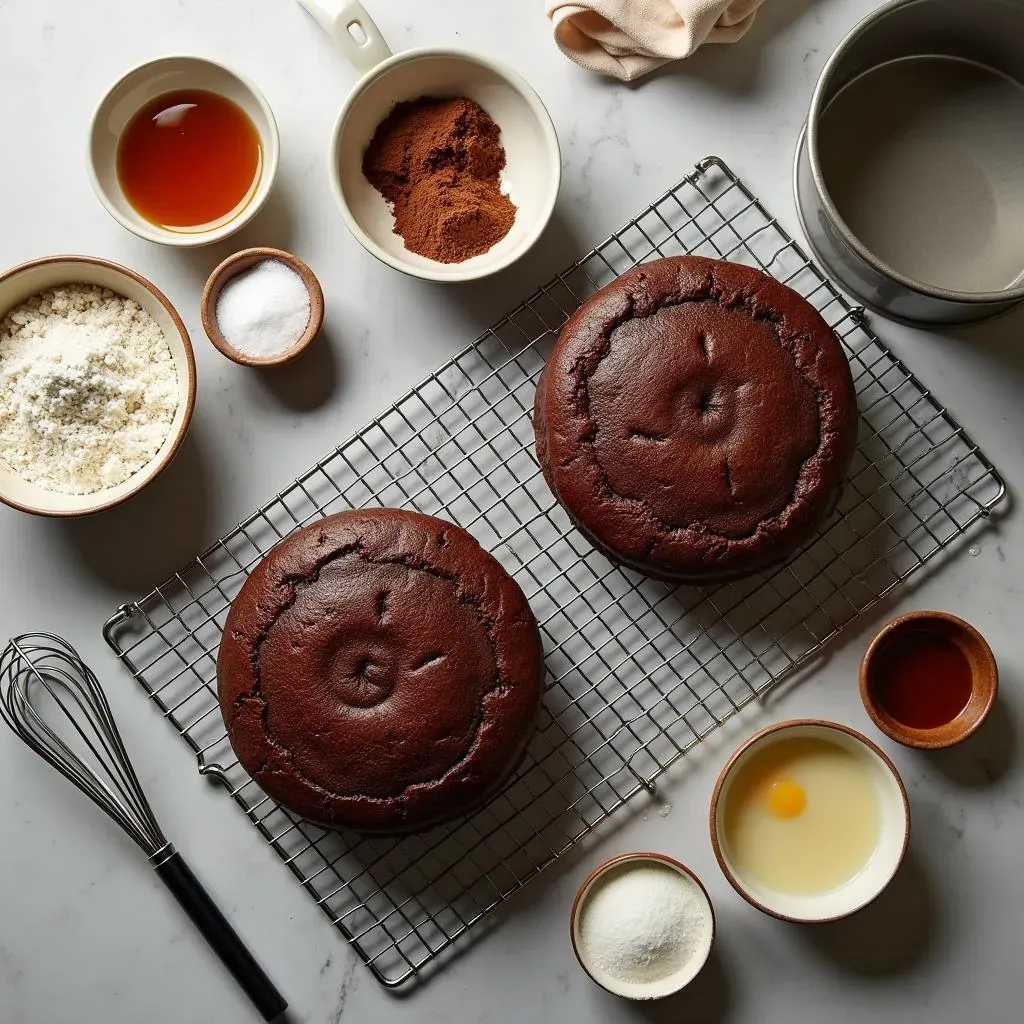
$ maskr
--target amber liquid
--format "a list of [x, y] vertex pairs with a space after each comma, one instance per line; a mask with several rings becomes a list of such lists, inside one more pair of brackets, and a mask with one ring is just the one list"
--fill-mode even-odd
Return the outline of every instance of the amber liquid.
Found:
[[912, 728], [924, 730], [936, 728], [950, 722], [962, 712], [970, 700], [973, 687], [973, 677], [970, 663], [961, 648], [952, 640], [940, 633], [924, 629], [890, 637], [879, 651], [878, 667], [873, 688], [876, 699], [891, 717]]
[[188, 231], [205, 230], [226, 222], [243, 210], [255, 191], [261, 171], [262, 149], [259, 134], [249, 117], [235, 102], [206, 90], [181, 90], [160, 95], [135, 113], [124, 130], [118, 143], [117, 170], [121, 188], [134, 209], [149, 222], [171, 230]]

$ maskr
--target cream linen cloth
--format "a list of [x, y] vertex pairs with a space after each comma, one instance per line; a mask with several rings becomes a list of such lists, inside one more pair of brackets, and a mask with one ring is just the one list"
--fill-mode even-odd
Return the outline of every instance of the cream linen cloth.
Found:
[[546, 0], [548, 17], [552, 20], [557, 46], [571, 59], [586, 69], [631, 82], [668, 62], [689, 56], [704, 42], [729, 43], [741, 38], [751, 26], [757, 9], [764, 0], [584, 0], [577, 2]]

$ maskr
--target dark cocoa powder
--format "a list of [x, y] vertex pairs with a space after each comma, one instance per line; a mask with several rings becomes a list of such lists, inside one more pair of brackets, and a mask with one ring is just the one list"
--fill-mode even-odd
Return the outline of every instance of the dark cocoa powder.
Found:
[[458, 263], [487, 251], [507, 234], [513, 224], [517, 207], [500, 190], [499, 177], [506, 160], [498, 126], [477, 103], [465, 98], [424, 97], [396, 105], [378, 127], [361, 164], [365, 176], [392, 206], [395, 220], [394, 231], [403, 237], [407, 249], [439, 262]]

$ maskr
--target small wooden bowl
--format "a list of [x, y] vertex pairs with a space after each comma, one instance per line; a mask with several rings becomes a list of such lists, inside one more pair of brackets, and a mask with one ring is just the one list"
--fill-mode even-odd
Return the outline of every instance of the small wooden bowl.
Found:
[[[304, 262], [292, 254], [282, 250], [264, 247], [257, 247], [235, 252], [215, 268], [206, 282], [200, 302], [200, 312], [204, 329], [211, 342], [225, 356], [238, 364], [254, 367], [267, 367], [284, 365], [297, 359], [313, 341], [321, 330], [324, 314], [324, 298], [320, 284], [314, 273]], [[218, 325], [216, 313], [217, 303], [222, 289], [232, 278], [265, 260], [278, 260], [300, 275], [308, 291], [310, 300], [310, 319], [305, 331], [293, 346], [281, 354], [268, 357], [254, 357], [237, 350], [225, 339]]]
[[[998, 691], [998, 668], [991, 648], [980, 632], [964, 620], [948, 612], [921, 610], [898, 617], [881, 629], [871, 642], [861, 662], [859, 681], [861, 699], [868, 714], [876, 726], [889, 737], [902, 745], [919, 749], [941, 749], [960, 743], [977, 731], [993, 706]], [[928, 729], [912, 728], [889, 715], [876, 698], [875, 691], [879, 655], [885, 644], [897, 636], [917, 631], [936, 632], [957, 644], [968, 660], [972, 677], [972, 692], [967, 704], [956, 717], [940, 726]]]

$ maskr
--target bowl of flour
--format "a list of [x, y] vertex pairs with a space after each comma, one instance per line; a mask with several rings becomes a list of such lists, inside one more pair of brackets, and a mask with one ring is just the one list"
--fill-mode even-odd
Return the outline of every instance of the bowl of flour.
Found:
[[195, 362], [188, 334], [174, 307], [154, 285], [133, 271], [105, 260], [83, 256], [57, 256], [22, 264], [0, 275], [0, 501], [28, 513], [57, 517], [85, 516], [114, 507], [141, 491], [170, 463], [185, 437], [194, 407], [196, 384]]
[[681, 990], [697, 976], [710, 955], [715, 929], [714, 911], [704, 886], [691, 870], [675, 859], [659, 853], [637, 852], [609, 859], [592, 872], [580, 887], [571, 912], [571, 936], [573, 948], [581, 967], [595, 983], [613, 994], [639, 1001], [663, 998]]

